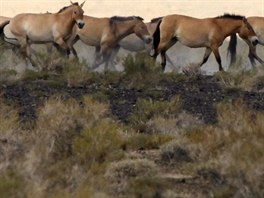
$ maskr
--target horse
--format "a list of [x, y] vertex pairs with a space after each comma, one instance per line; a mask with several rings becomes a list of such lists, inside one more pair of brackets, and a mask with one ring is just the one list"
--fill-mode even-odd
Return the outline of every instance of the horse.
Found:
[[73, 46], [78, 40], [80, 40], [87, 45], [96, 47], [96, 57], [94, 62], [92, 66], [92, 70], [98, 67], [105, 62], [105, 70], [107, 70], [109, 61], [111, 54], [112, 50], [114, 50], [118, 45], [119, 41], [130, 34], [134, 33], [141, 39], [146, 43], [150, 43], [152, 41], [152, 37], [150, 35], [146, 26], [143, 21], [143, 18], [136, 16], [122, 17], [118, 16], [114, 16], [110, 18], [99, 18], [88, 16], [84, 16], [83, 19], [86, 25], [83, 29], [74, 28], [72, 36], [67, 42], [72, 51], [74, 56], [78, 58], [76, 51]]
[[83, 12], [82, 8], [85, 2], [80, 5], [77, 3], [72, 3], [72, 1], [70, 6], [63, 7], [58, 13], [51, 14], [51, 13], [40, 14], [24, 13], [16, 15], [15, 17], [11, 18], [9, 23], [8, 28], [9, 35], [17, 40], [19, 44], [21, 53], [24, 57], [29, 59], [33, 66], [35, 65], [31, 57], [30, 48], [30, 44], [54, 43], [61, 47], [59, 48], [65, 50], [69, 55], [70, 49], [65, 41], [71, 36], [72, 30], [76, 23], [79, 28], [83, 28], [85, 24], [83, 20]]
[[[262, 45], [264, 45], [264, 17], [261, 17], [253, 16], [251, 17], [247, 17], [247, 20], [250, 25], [251, 25], [257, 36], [259, 40], [259, 44]], [[228, 53], [230, 54], [230, 58], [231, 58], [230, 64], [232, 64], [236, 62], [236, 49], [237, 39], [236, 34], [235, 34], [231, 36], [231, 37], [228, 48]], [[249, 45], [249, 52], [248, 56], [251, 63], [253, 67], [256, 65], [255, 58], [259, 63], [264, 64], [264, 61], [257, 55], [256, 50], [256, 46]], [[246, 40], [245, 41], [248, 45], [248, 41]]]
[[[146, 44], [146, 43], [135, 34], [131, 34], [119, 41], [117, 46], [112, 52], [109, 62], [113, 62], [113, 60], [119, 52], [120, 48], [133, 52], [147, 51], [147, 53], [151, 50], [151, 46], [147, 45]], [[160, 17], [152, 19], [150, 22], [145, 23], [146, 26], [150, 34], [151, 34], [152, 36], [155, 31], [158, 23], [161, 18], [162, 17]], [[166, 55], [166, 58], [171, 65], [174, 65], [170, 58]]]
[[197, 48], [204, 47], [206, 48], [203, 59], [199, 66], [201, 66], [207, 61], [212, 51], [214, 54], [217, 62], [219, 66], [219, 70], [222, 71], [221, 57], [220, 57], [218, 48], [221, 46], [225, 38], [235, 33], [239, 33], [240, 37], [248, 41], [248, 44], [252, 45], [256, 45], [258, 43], [258, 39], [253, 29], [244, 16], [236, 15], [225, 14], [214, 18], [206, 18], [202, 19], [194, 18], [189, 16], [181, 15], [174, 14], [165, 16], [161, 19], [153, 36], [153, 49], [154, 53], [150, 54], [155, 59], [160, 52], [162, 59], [161, 65], [164, 71], [166, 64], [166, 56], [165, 58], [166, 51], [178, 41], [183, 44], [191, 48]]

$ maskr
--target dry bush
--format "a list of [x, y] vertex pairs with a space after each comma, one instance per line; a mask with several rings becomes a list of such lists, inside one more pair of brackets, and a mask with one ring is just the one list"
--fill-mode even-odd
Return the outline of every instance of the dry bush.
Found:
[[46, 193], [60, 189], [68, 186], [77, 185], [86, 179], [83, 168], [77, 163], [79, 163], [73, 155], [73, 146], [75, 139], [79, 137], [82, 131], [94, 126], [96, 122], [97, 122], [107, 115], [108, 109], [108, 105], [99, 103], [88, 97], [83, 97], [83, 106], [80, 106], [78, 102], [72, 99], [64, 100], [60, 97], [54, 97], [45, 102], [43, 107], [39, 108], [35, 131], [32, 131], [31, 137], [30, 146], [23, 164], [23, 173], [25, 177], [30, 178], [29, 184], [35, 186], [32, 188], [29, 187], [28, 192], [42, 196], [47, 196]]
[[182, 108], [182, 104], [181, 100], [179, 96], [175, 96], [169, 101], [154, 101], [150, 99], [149, 100], [145, 99], [138, 99], [134, 110], [132, 115], [130, 116], [129, 121], [137, 131], [152, 132], [150, 127], [149, 129], [148, 126], [147, 122], [157, 116], [161, 116], [167, 118], [174, 117], [180, 112]]
[[80, 136], [76, 138], [73, 144], [73, 153], [82, 164], [89, 168], [94, 165], [99, 166], [100, 163], [104, 163], [105, 161], [109, 162], [118, 159], [123, 156], [122, 153], [122, 147], [124, 144], [124, 137], [122, 128], [117, 124], [110, 120], [106, 119], [102, 119], [102, 120], [94, 124], [91, 128], [87, 128], [83, 130]]
[[217, 106], [218, 118], [218, 126], [207, 126], [198, 128], [195, 130], [186, 131], [184, 138], [186, 138], [190, 145], [194, 146], [200, 150], [197, 160], [197, 164], [195, 168], [218, 169], [236, 190], [233, 191], [237, 197], [263, 197], [263, 180], [264, 166], [263, 168], [264, 160], [264, 149], [263, 145], [264, 139], [264, 123], [263, 125], [264, 113], [247, 109], [244, 105], [242, 101], [239, 100], [232, 103], [221, 103]]
[[115, 162], [108, 166], [107, 170], [105, 174], [105, 177], [108, 182], [108, 187], [111, 194], [116, 195], [120, 195], [129, 193], [131, 186], [135, 180], [141, 178], [152, 177], [153, 179], [157, 173], [157, 169], [154, 163], [151, 161], [143, 159], [138, 159], [140, 160], [125, 160], [117, 162]]
[[84, 84], [85, 84], [91, 80], [94, 76], [95, 75], [90, 72], [89, 72], [87, 64], [84, 62], [79, 62], [79, 61], [75, 59], [71, 59], [64, 63], [62, 70], [62, 74], [63, 78], [67, 82], [68, 86], [72, 87], [76, 87], [81, 86]]
[[195, 128], [203, 125], [203, 121], [194, 116], [183, 111], [177, 115], [167, 118], [163, 116], [157, 115], [159, 116], [155, 116], [146, 123], [149, 130], [153, 132], [154, 133], [166, 134], [175, 135], [179, 135], [181, 134], [188, 129], [189, 130], [191, 130], [191, 128]]
[[249, 91], [255, 89], [256, 85], [260, 83], [263, 83], [264, 69], [264, 68], [262, 65], [254, 68], [250, 70], [244, 70], [240, 68], [230, 70], [227, 72], [216, 73], [215, 76], [224, 86], [228, 88], [230, 87], [232, 88], [233, 87]]

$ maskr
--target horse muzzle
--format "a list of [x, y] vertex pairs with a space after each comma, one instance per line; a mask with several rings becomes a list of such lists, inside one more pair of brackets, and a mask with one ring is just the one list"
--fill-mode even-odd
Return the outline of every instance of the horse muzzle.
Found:
[[79, 20], [77, 20], [76, 23], [78, 27], [78, 28], [82, 29], [84, 27], [85, 23], [83, 21]]
[[254, 46], [256, 46], [259, 42], [258, 38], [257, 37], [253, 37], [252, 39], [251, 37], [251, 41]]
[[150, 36], [144, 36], [144, 41], [146, 44], [150, 44], [152, 41], [152, 37]]

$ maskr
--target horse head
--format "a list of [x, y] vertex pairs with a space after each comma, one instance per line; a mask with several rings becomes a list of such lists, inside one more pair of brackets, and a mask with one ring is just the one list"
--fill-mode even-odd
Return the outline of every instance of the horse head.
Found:
[[245, 40], [249, 40], [254, 46], [258, 44], [259, 42], [259, 41], [258, 37], [257, 37], [255, 32], [251, 25], [249, 24], [246, 18], [247, 17], [243, 17], [243, 23], [238, 34], [239, 34], [240, 37]]
[[152, 36], [150, 34], [146, 25], [143, 21], [143, 18], [139, 17], [133, 16], [134, 20], [136, 20], [136, 22], [134, 28], [134, 33], [140, 38], [147, 44], [151, 43], [152, 41]]
[[85, 2], [85, 1], [80, 5], [77, 3], [75, 3], [71, 2], [72, 8], [72, 17], [79, 28], [82, 29], [85, 24], [83, 20], [83, 16], [84, 12], [82, 8]]

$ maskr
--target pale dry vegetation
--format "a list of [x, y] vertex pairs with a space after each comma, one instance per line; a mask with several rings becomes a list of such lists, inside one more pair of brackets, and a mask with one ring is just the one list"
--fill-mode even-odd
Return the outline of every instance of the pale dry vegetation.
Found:
[[[0, 194], [2, 198], [17, 197], [43, 197], [61, 198], [74, 197], [78, 198], [95, 197], [214, 197], [222, 198], [229, 197], [264, 197], [264, 178], [264, 112], [246, 104], [245, 99], [228, 97], [221, 100], [216, 98], [213, 104], [216, 110], [216, 123], [207, 123], [200, 115], [188, 110], [190, 104], [185, 101], [195, 85], [203, 80], [200, 73], [194, 69], [190, 76], [179, 74], [163, 74], [158, 66], [153, 66], [153, 62], [142, 54], [125, 57], [124, 62], [125, 69], [123, 73], [112, 72], [98, 73], [90, 71], [87, 64], [73, 59], [65, 61], [53, 62], [44, 55], [39, 54], [38, 61], [48, 67], [42, 71], [27, 70], [18, 75], [12, 70], [3, 70], [0, 74], [0, 185]], [[225, 94], [232, 89], [238, 91], [256, 91], [255, 94], [263, 91], [264, 68], [261, 66], [249, 71], [230, 71], [230, 73], [218, 73], [211, 78], [222, 86]], [[5, 91], [8, 86], [24, 84], [31, 84], [24, 91], [35, 100], [40, 100], [29, 107], [36, 110], [35, 121], [22, 120], [21, 103], [31, 101], [13, 101]], [[113, 109], [113, 103], [120, 98], [120, 106], [133, 97], [130, 90], [135, 90], [138, 95], [134, 102], [129, 101], [122, 109]], [[184, 85], [173, 93], [163, 87], [167, 83], [171, 89], [177, 83]], [[114, 112], [130, 111], [125, 120]], [[90, 92], [84, 92], [86, 87], [91, 88]], [[128, 89], [130, 94], [122, 99]], [[170, 92], [173, 97], [163, 97]], [[122, 93], [117, 98], [113, 97], [118, 93]], [[199, 99], [197, 105], [203, 105]], [[212, 92], [219, 89], [208, 90]]]

